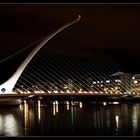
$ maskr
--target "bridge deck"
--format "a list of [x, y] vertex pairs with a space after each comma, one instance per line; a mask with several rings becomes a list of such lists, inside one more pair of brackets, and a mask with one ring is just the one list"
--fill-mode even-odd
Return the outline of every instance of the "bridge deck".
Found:
[[0, 100], [4, 98], [6, 99], [6, 98], [10, 99], [11, 97], [11, 101], [13, 99], [23, 99], [21, 100], [28, 99], [36, 99], [53, 100], [57, 100], [59, 101], [64, 100], [87, 101], [85, 102], [92, 101], [96, 101], [100, 102], [105, 101], [120, 101], [118, 102], [125, 101], [136, 101], [140, 102], [140, 96], [138, 95], [134, 95], [118, 94], [120, 95], [116, 94], [106, 94], [84, 93], [36, 93], [18, 94], [20, 93], [16, 94], [12, 94], [13, 93], [9, 94], [0, 94]]
[[[36, 96], [49, 96], [47, 97], [54, 96], [80, 96], [78, 97], [83, 96], [97, 96], [104, 97], [102, 96], [113, 97], [118, 97], [127, 96], [123, 94], [99, 94], [95, 93], [97, 94], [93, 93], [23, 93], [25, 94], [21, 93], [13, 94], [14, 93], [10, 93], [8, 94], [0, 94], [0, 97], [21, 97]], [[135, 96], [133, 95], [128, 95], [131, 96]]]

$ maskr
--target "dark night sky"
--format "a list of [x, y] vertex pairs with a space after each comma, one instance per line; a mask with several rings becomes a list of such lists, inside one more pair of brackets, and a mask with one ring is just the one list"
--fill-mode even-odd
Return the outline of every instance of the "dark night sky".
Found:
[[[83, 40], [87, 43], [85, 49], [93, 49], [97, 48], [103, 50], [106, 54], [111, 56], [114, 60], [122, 65], [128, 72], [133, 73], [140, 73], [140, 64], [139, 66], [140, 58], [140, 5], [124, 4], [62, 4], [22, 4], [24, 5], [18, 4], [6, 5], [2, 4], [0, 6], [0, 59], [2, 59], [38, 40], [42, 37], [52, 32], [64, 24], [74, 19], [78, 14], [82, 14], [82, 18], [80, 22], [75, 24], [70, 30], [66, 30], [69, 32], [69, 36], [77, 41], [77, 44]], [[70, 53], [73, 53], [73, 48], [69, 49]], [[82, 55], [79, 48], [78, 55]], [[72, 40], [66, 40], [68, 44]], [[56, 52], [60, 54], [64, 52], [60, 51]]]

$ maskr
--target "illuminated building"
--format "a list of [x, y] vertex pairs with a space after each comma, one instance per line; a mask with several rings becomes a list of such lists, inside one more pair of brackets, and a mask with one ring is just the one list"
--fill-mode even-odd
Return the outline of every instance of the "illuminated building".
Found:
[[122, 89], [120, 90], [124, 93], [131, 93], [131, 82], [132, 76], [130, 74], [121, 72], [118, 72], [112, 75], [112, 76], [116, 81], [116, 83], [118, 79], [118, 86]]
[[100, 91], [106, 93], [112, 94], [117, 93], [130, 93], [131, 91], [131, 80], [132, 76], [130, 74], [121, 72], [117, 72], [117, 73], [111, 75], [107, 78], [103, 77], [105, 78], [101, 77], [103, 78], [98, 78], [100, 79], [95, 81], [95, 79], [92, 84], [92, 88], [96, 91]]
[[74, 84], [72, 80], [70, 79], [68, 79], [67, 82], [67, 92], [71, 92], [72, 93], [73, 92]]
[[140, 74], [135, 74], [137, 75], [133, 75], [131, 82], [131, 89], [133, 94], [138, 93], [139, 93], [140, 89]]

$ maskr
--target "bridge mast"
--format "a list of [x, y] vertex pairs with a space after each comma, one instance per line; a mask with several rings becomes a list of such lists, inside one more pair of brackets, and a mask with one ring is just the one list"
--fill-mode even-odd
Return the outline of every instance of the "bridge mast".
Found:
[[42, 40], [31, 52], [26, 58], [20, 65], [16, 71], [7, 81], [0, 85], [0, 93], [13, 93], [13, 89], [17, 81], [25, 68], [34, 56], [48, 41], [57, 34], [66, 28], [79, 21], [81, 17], [79, 14], [78, 18], [71, 22], [66, 24], [59, 28], [51, 34], [50, 35], [45, 37], [46, 38]]

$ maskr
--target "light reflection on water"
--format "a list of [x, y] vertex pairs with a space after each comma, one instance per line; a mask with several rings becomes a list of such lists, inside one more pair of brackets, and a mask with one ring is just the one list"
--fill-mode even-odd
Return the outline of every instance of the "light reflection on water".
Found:
[[28, 120], [29, 122], [28, 115], [28, 104], [26, 100], [24, 100], [24, 131], [26, 136], [28, 129]]
[[66, 107], [68, 111], [70, 107], [70, 105], [68, 101], [67, 100], [66, 103]]
[[1, 131], [3, 131], [3, 133], [7, 136], [17, 136], [17, 130], [18, 132], [17, 127], [16, 121], [13, 115], [11, 114], [8, 115], [4, 116], [1, 117], [2, 126], [1, 124]]
[[119, 129], [119, 116], [115, 116], [116, 126], [116, 131], [120, 130]]
[[41, 109], [40, 100], [38, 100], [38, 120], [42, 119], [41, 118]]
[[0, 136], [23, 136], [27, 135], [38, 136], [45, 136], [66, 135], [70, 136], [77, 135], [84, 136], [82, 135], [89, 136], [108, 136], [125, 135], [127, 136], [140, 135], [140, 114], [139, 112], [140, 108], [140, 104], [124, 104], [120, 103], [118, 104], [110, 103], [90, 104], [86, 104], [82, 102], [71, 102], [67, 101], [63, 104], [58, 101], [54, 101], [50, 103], [46, 103], [45, 101], [41, 100], [32, 101], [32, 100], [28, 101], [24, 100], [22, 104], [18, 107], [4, 108], [0, 107]]
[[[19, 109], [18, 107], [13, 109], [14, 108], [6, 108], [2, 107], [4, 108], [0, 108], [0, 136], [17, 136], [22, 135], [22, 133], [21, 128], [20, 130], [18, 123], [19, 125], [20, 120], [18, 118], [17, 119], [19, 112], [20, 114]], [[16, 113], [18, 114], [15, 114]]]
[[138, 115], [139, 112], [137, 110], [140, 108], [136, 108], [139, 106], [135, 105], [137, 106], [133, 106], [132, 120], [133, 124], [133, 134], [134, 136], [138, 128], [138, 117], [137, 119]]

